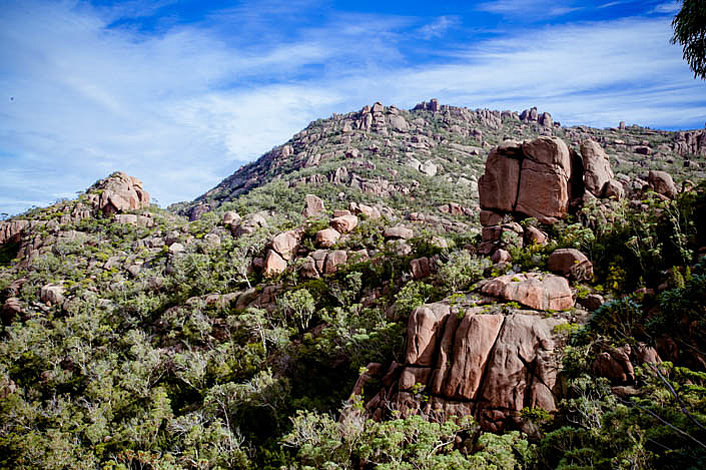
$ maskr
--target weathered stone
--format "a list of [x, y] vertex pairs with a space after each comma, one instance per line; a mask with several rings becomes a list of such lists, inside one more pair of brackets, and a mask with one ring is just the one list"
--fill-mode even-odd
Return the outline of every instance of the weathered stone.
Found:
[[605, 185], [613, 179], [614, 175], [611, 169], [609, 159], [601, 146], [596, 142], [592, 140], [583, 141], [580, 149], [583, 160], [584, 172], [584, 182], [586, 190], [590, 191], [595, 196], [600, 197], [603, 195]]
[[329, 252], [326, 258], [325, 266], [324, 270], [325, 274], [332, 274], [336, 272], [341, 265], [345, 265], [347, 261], [348, 257], [347, 252], [343, 250], [336, 250]]
[[293, 231], [288, 231], [279, 234], [272, 239], [272, 249], [274, 250], [285, 260], [291, 259], [293, 253], [298, 245], [299, 241], [297, 234]]
[[614, 198], [619, 200], [623, 198], [625, 194], [625, 190], [623, 184], [618, 181], [614, 179], [612, 179], [606, 183], [604, 187], [604, 191], [602, 196], [606, 198]]
[[592, 264], [585, 255], [578, 250], [570, 248], [561, 248], [553, 251], [549, 257], [548, 262], [548, 267], [550, 271], [578, 281], [593, 279], [593, 268]]
[[416, 309], [411, 314], [408, 322], [407, 337], [408, 339], [405, 359], [405, 363], [412, 365], [431, 367], [433, 362], [434, 354], [439, 334], [444, 322], [450, 313], [450, 307], [442, 303], [436, 303], [423, 306]]
[[557, 219], [565, 217], [568, 211], [569, 196], [568, 185], [571, 162], [568, 148], [562, 140], [556, 137], [541, 137], [533, 141], [524, 143], [522, 148], [526, 157], [522, 162], [520, 182], [515, 210], [520, 213], [528, 216], [537, 218], [540, 222], [550, 223]]
[[332, 227], [340, 233], [350, 233], [357, 227], [358, 223], [358, 219], [356, 216], [349, 214], [343, 215], [333, 218], [330, 223]]
[[319, 277], [319, 273], [316, 267], [316, 261], [311, 257], [306, 257], [302, 263], [300, 270], [301, 275], [305, 278], [314, 279]]
[[663, 171], [650, 171], [648, 177], [648, 183], [650, 188], [657, 193], [672, 199], [676, 197], [678, 193], [678, 191], [670, 174]]
[[341, 235], [338, 231], [333, 228], [329, 228], [318, 231], [315, 236], [315, 241], [316, 245], [320, 247], [329, 248], [335, 245]]
[[228, 211], [223, 214], [223, 216], [222, 221], [223, 225], [229, 226], [236, 225], [240, 222], [241, 218], [237, 212], [233, 211]]
[[499, 249], [495, 251], [491, 257], [491, 261], [496, 264], [509, 262], [511, 260], [511, 256], [509, 252], [503, 249]]
[[[455, 330], [451, 365], [446, 373], [443, 387], [441, 391], [444, 396], [450, 398], [471, 400], [475, 399], [484, 374], [486, 363], [494, 346], [505, 317], [501, 315], [479, 315], [481, 309], [477, 308], [466, 312]], [[445, 365], [437, 363], [437, 370]]]
[[384, 232], [384, 237], [388, 239], [407, 239], [412, 238], [414, 234], [412, 230], [403, 226], [395, 226], [387, 228]]
[[513, 142], [505, 142], [505, 149], [497, 148], [491, 151], [486, 162], [485, 171], [478, 183], [481, 209], [504, 212], [512, 212], [515, 207], [520, 176], [521, 161], [514, 157], [520, 149], [520, 144]]
[[547, 244], [548, 240], [548, 235], [544, 232], [537, 228], [533, 226], [527, 226], [524, 230], [524, 241], [525, 245], [529, 245], [538, 244], [543, 246]]
[[434, 176], [437, 174], [438, 170], [438, 165], [433, 162], [429, 160], [421, 164], [419, 168], [419, 171], [424, 174], [428, 176]]
[[45, 303], [53, 305], [57, 305], [63, 303], [64, 299], [64, 295], [65, 289], [63, 285], [59, 284], [48, 284], [40, 288], [40, 300]]
[[316, 195], [308, 194], [305, 197], [305, 208], [303, 214], [306, 217], [312, 217], [321, 214], [325, 209], [324, 201]]
[[287, 262], [274, 250], [268, 250], [265, 260], [264, 265], [263, 272], [264, 276], [268, 277], [272, 277], [282, 273], [286, 270], [287, 266]]
[[168, 251], [171, 255], [175, 255], [183, 252], [186, 250], [185, 246], [181, 243], [177, 242], [173, 242], [169, 247]]
[[502, 223], [503, 219], [503, 215], [489, 210], [481, 210], [479, 214], [479, 220], [482, 226], [487, 226], [498, 225]]
[[631, 383], [635, 380], [634, 368], [630, 360], [631, 349], [628, 344], [618, 348], [612, 348], [597, 355], [593, 365], [593, 370], [598, 376], [607, 378], [616, 383]]
[[534, 309], [541, 310], [565, 310], [573, 307], [574, 301], [568, 282], [565, 278], [549, 274], [531, 273], [508, 274], [484, 282], [480, 290], [485, 294], [493, 296], [505, 301], [515, 301]]
[[100, 190], [100, 194], [91, 198], [93, 205], [107, 214], [145, 208], [149, 206], [149, 194], [142, 188], [142, 182], [138, 179], [121, 172], [115, 172], [107, 178], [100, 181], [89, 189], [89, 193], [96, 190]]
[[417, 280], [422, 279], [428, 277], [431, 273], [429, 258], [425, 257], [421, 257], [413, 260], [410, 262], [412, 274], [412, 277]]

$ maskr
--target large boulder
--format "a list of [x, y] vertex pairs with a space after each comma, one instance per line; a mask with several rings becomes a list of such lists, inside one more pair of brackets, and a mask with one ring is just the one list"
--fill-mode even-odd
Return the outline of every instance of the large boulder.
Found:
[[572, 292], [566, 279], [552, 274], [532, 273], [521, 273], [517, 274], [510, 274], [491, 279], [482, 283], [481, 292], [504, 301], [513, 301], [537, 310], [566, 310], [574, 306], [574, 301]]
[[276, 251], [284, 260], [289, 260], [291, 257], [299, 242], [299, 239], [297, 235], [294, 231], [288, 231], [279, 234], [272, 239], [272, 249]]
[[571, 162], [568, 146], [558, 137], [541, 137], [533, 141], [524, 143], [522, 147], [526, 157], [522, 164], [520, 182], [516, 207], [516, 212], [548, 222], [566, 216], [569, 202], [569, 192], [568, 183], [570, 174]]
[[521, 156], [521, 144], [509, 140], [491, 151], [486, 162], [485, 172], [478, 181], [480, 204], [481, 208], [501, 212], [510, 212], [514, 211], [517, 199], [517, 192], [520, 178]]
[[613, 179], [614, 175], [611, 169], [609, 159], [601, 146], [596, 142], [592, 140], [587, 140], [581, 143], [580, 149], [583, 160], [584, 170], [584, 183], [587, 190], [597, 197], [602, 197], [605, 186], [609, 181]]
[[553, 251], [549, 257], [548, 262], [548, 267], [550, 271], [578, 281], [593, 279], [593, 267], [586, 255], [576, 249], [568, 248], [561, 248]]
[[[542, 408], [550, 412], [556, 410], [555, 391], [560, 364], [560, 350], [563, 339], [556, 327], [567, 321], [560, 318], [518, 312], [506, 315], [498, 308], [488, 311], [487, 307], [457, 305], [452, 307], [448, 301], [419, 306], [408, 318], [407, 347], [404, 365], [393, 364], [382, 380], [383, 389], [365, 405], [369, 413], [378, 419], [398, 413], [402, 416], [420, 414], [430, 420], [443, 421], [453, 416], [475, 415], [483, 429], [499, 431], [508, 423], [519, 425], [522, 408]], [[420, 398], [420, 390], [426, 398]]]
[[263, 274], [267, 277], [272, 277], [282, 273], [286, 270], [287, 266], [287, 262], [276, 252], [273, 250], [269, 250], [265, 259], [264, 264]]
[[672, 199], [676, 197], [678, 193], [676, 186], [670, 174], [663, 171], [650, 171], [648, 177], [648, 183], [650, 188], [657, 193]]
[[356, 228], [358, 224], [358, 219], [356, 216], [349, 213], [344, 215], [339, 216], [332, 219], [330, 223], [333, 228], [340, 233], [344, 234], [352, 232]]
[[89, 189], [90, 199], [93, 205], [107, 214], [117, 213], [127, 211], [136, 210], [148, 207], [150, 199], [149, 194], [142, 188], [142, 182], [138, 179], [121, 172], [116, 172], [106, 178], [96, 183], [93, 187]]
[[329, 248], [335, 245], [335, 244], [341, 236], [340, 232], [333, 228], [329, 228], [318, 231], [315, 236], [315, 242], [317, 246], [324, 248]]
[[40, 300], [45, 303], [53, 305], [61, 304], [64, 300], [64, 295], [65, 289], [62, 284], [48, 284], [40, 288]]
[[317, 196], [308, 193], [305, 197], [305, 208], [302, 214], [306, 217], [312, 217], [321, 214], [325, 209], [325, 205], [323, 200]]
[[[481, 225], [490, 225], [497, 224], [504, 214], [537, 218], [540, 222], [550, 224], [567, 216], [571, 201], [580, 201], [585, 194], [584, 173], [584, 159], [577, 153], [569, 148], [563, 140], [553, 136], [543, 136], [531, 141], [526, 141], [521, 144], [513, 141], [508, 141], [492, 150], [486, 162], [485, 172], [478, 182]], [[582, 146], [582, 152], [586, 155], [588, 162], [587, 182], [591, 192], [603, 198], [603, 187], [612, 180], [613, 175], [607, 158], [598, 144], [592, 141], [586, 141]]]

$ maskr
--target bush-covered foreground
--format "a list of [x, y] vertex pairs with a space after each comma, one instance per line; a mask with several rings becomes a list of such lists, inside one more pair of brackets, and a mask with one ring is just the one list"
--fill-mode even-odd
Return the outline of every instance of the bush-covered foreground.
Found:
[[[62, 224], [59, 237], [39, 231], [48, 248], [28, 262], [12, 259], [18, 247], [5, 247], [0, 275], [1, 300], [18, 299], [21, 312], [4, 309], [0, 341], [0, 464], [3, 468], [170, 469], [174, 468], [475, 469], [559, 468], [564, 469], [705, 468], [706, 462], [706, 271], [698, 250], [706, 245], [706, 183], [671, 201], [648, 195], [638, 205], [628, 201], [585, 207], [576, 217], [546, 229], [552, 237], [549, 245], [512, 246], [513, 265], [495, 265], [475, 252], [476, 232], [447, 234], [445, 248], [430, 242], [437, 232], [411, 239], [412, 253], [401, 254], [380, 236], [390, 220], [364, 218], [345, 243], [348, 250], [367, 248], [374, 256], [352, 262], [322, 279], [305, 279], [292, 270], [270, 280], [247, 268], [275, 233], [303, 224], [298, 205], [269, 217], [269, 225], [237, 238], [218, 224], [227, 206], [192, 223], [155, 208], [151, 227], [122, 224], [102, 215]], [[402, 361], [408, 314], [416, 307], [435, 300], [476, 296], [476, 282], [507, 272], [546, 269], [547, 256], [557, 247], [579, 247], [594, 263], [595, 279], [574, 285], [579, 300], [599, 292], [606, 300], [585, 325], [568, 325], [557, 413], [525, 408], [522, 428], [497, 435], [482, 431], [469, 416], [432, 424], [412, 415], [378, 423], [367, 418], [362, 405], [381, 385], [372, 380], [360, 397], [349, 396], [360, 371], [371, 362]], [[633, 378], [619, 383], [598, 376], [594, 366], [597, 355], [627, 346], [634, 349], [657, 345], [664, 362], [637, 367]], [[275, 184], [248, 195], [238, 210], [245, 215], [273, 202], [283, 189]], [[423, 281], [409, 278], [410, 259], [438, 256], [438, 269]], [[72, 211], [73, 201], [25, 215], [50, 221]], [[64, 288], [62, 302], [41, 300], [42, 287], [59, 284]], [[272, 291], [268, 306], [249, 306], [242, 300]], [[171, 238], [183, 243], [184, 251], [176, 254], [164, 241]], [[304, 237], [305, 244], [322, 223], [312, 220]]]

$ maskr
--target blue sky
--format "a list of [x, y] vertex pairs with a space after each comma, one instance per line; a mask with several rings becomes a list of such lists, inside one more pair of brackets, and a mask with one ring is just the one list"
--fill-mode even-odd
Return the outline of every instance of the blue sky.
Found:
[[670, 45], [670, 22], [680, 3], [675, 1], [491, 0], [476, 2], [287, 0], [239, 1], [75, 1], [0, 0], [0, 136], [0, 212], [13, 213], [71, 196], [116, 169], [143, 179], [146, 188], [161, 205], [197, 197], [242, 165], [284, 142], [314, 119], [355, 110], [379, 100], [405, 108], [434, 97], [449, 105], [518, 110], [535, 105], [566, 125], [615, 126], [621, 120], [657, 128], [676, 129], [702, 128], [706, 119], [706, 82], [694, 79], [677, 46]]

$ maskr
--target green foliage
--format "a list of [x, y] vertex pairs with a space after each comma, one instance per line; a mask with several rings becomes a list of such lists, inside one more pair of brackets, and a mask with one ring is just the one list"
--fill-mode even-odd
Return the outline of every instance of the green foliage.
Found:
[[687, 61], [696, 78], [706, 79], [706, 6], [698, 0], [683, 0], [681, 9], [672, 22], [674, 33], [670, 43], [674, 44], [679, 43], [683, 49], [683, 59]]
[[[363, 418], [358, 411], [349, 409], [340, 421], [335, 421], [328, 415], [300, 412], [292, 419], [293, 429], [283, 440], [284, 445], [296, 450], [296, 468], [354, 469], [361, 465], [390, 470], [417, 469], [502, 469], [511, 470], [529, 467], [533, 459], [533, 448], [516, 431], [499, 436], [487, 433], [476, 433], [471, 419], [467, 418], [458, 422], [451, 420], [441, 424], [428, 422], [417, 416], [384, 422], [377, 422]], [[470, 434], [475, 434], [475, 444], [470, 453], [461, 452], [456, 445], [457, 438]]]
[[491, 263], [487, 258], [479, 258], [464, 250], [450, 253], [447, 260], [439, 265], [436, 277], [439, 281], [446, 289], [448, 293], [461, 292], [470, 288], [472, 284], [482, 279], [485, 269], [489, 267]]

